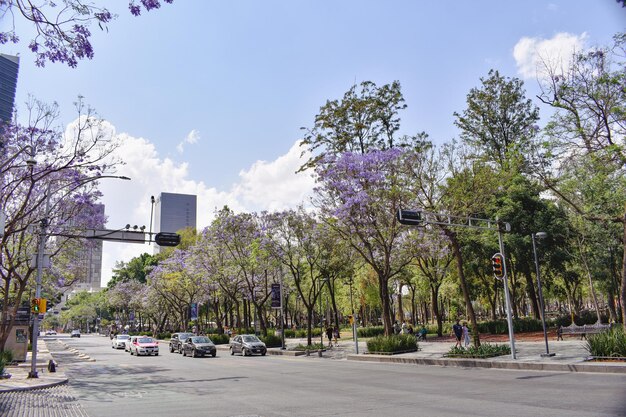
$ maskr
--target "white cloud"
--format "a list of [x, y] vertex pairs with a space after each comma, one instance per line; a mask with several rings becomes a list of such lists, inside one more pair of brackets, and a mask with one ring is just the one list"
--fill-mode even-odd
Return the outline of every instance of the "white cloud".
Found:
[[[170, 192], [197, 195], [197, 226], [199, 231], [211, 223], [215, 210], [227, 205], [236, 212], [266, 210], [271, 211], [294, 207], [307, 202], [315, 183], [308, 173], [294, 174], [306, 159], [300, 159], [301, 150], [298, 141], [283, 155], [272, 161], [256, 161], [250, 168], [240, 170], [239, 181], [231, 186], [229, 190], [220, 190], [207, 186], [204, 182], [189, 178], [188, 163], [177, 163], [168, 158], [161, 159], [154, 145], [145, 138], [137, 138], [124, 133], [116, 135], [122, 144], [115, 154], [127, 163], [117, 170], [117, 174], [130, 177], [133, 181], [123, 181], [111, 179], [101, 181], [100, 187], [104, 195], [102, 200], [108, 220], [107, 229], [122, 229], [126, 224], [144, 226], [147, 232], [150, 228], [151, 204], [150, 196], [157, 196], [162, 192]], [[117, 261], [127, 261], [145, 252], [152, 253], [152, 248], [146, 245], [111, 242], [104, 242], [102, 278], [104, 286], [112, 275], [112, 269]], [[112, 133], [116, 129], [109, 124]]]
[[176, 148], [179, 153], [181, 154], [184, 152], [184, 148], [185, 144], [193, 144], [197, 143], [200, 137], [199, 133], [197, 130], [193, 129], [193, 130], [189, 132], [187, 136], [183, 139], [183, 141], [178, 144]]
[[519, 74], [525, 79], [538, 78], [542, 78], [543, 70], [546, 66], [553, 68], [566, 68], [569, 64], [573, 52], [583, 50], [587, 38], [587, 34], [576, 35], [567, 33], [559, 33], [548, 39], [524, 37], [520, 39], [514, 47], [513, 51], [513, 55], [516, 62]]

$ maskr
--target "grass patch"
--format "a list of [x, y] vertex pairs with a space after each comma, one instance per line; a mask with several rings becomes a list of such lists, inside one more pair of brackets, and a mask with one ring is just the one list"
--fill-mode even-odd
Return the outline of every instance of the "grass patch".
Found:
[[382, 336], [377, 336], [370, 339], [366, 342], [369, 353], [396, 353], [413, 352], [418, 350], [418, 347], [415, 336], [407, 334], [406, 335], [400, 334], [402, 335]]
[[487, 358], [510, 354], [511, 352], [510, 346], [485, 343], [478, 347], [472, 346], [466, 349], [454, 346], [443, 356], [450, 357], [479, 358]]
[[602, 357], [626, 357], [626, 335], [622, 328], [613, 328], [611, 330], [588, 336], [585, 347], [591, 356]]

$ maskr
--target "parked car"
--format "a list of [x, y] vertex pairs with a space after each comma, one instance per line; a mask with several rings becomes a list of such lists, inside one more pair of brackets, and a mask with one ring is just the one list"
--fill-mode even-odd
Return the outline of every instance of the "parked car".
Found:
[[265, 357], [267, 350], [266, 345], [255, 335], [238, 335], [233, 338], [230, 343], [230, 352], [232, 356], [236, 353], [240, 353], [244, 356], [248, 356], [252, 354], [260, 354]]
[[130, 348], [131, 344], [135, 341], [135, 339], [142, 336], [138, 336], [136, 335], [134, 336], [129, 336], [129, 339], [125, 344], [124, 348], [125, 352], [130, 352]]
[[57, 335], [57, 332], [54, 330], [47, 330], [45, 333], [46, 336], [53, 335]]
[[76, 337], [80, 338], [81, 336], [80, 330], [74, 329], [76, 330], [72, 330], [70, 336], [72, 337]]
[[172, 353], [176, 351], [181, 354], [183, 353], [182, 346], [185, 341], [189, 338], [196, 335], [192, 333], [184, 332], [186, 333], [173, 333], [170, 340], [169, 345], [169, 351]]
[[183, 345], [183, 356], [191, 355], [193, 357], [201, 356], [210, 355], [215, 358], [216, 354], [216, 347], [214, 343], [206, 336], [192, 336], [185, 341]]
[[127, 344], [130, 340], [130, 336], [126, 334], [117, 334], [112, 340], [112, 348], [117, 349], [125, 349], [126, 347], [126, 342]]
[[153, 355], [158, 356], [159, 351], [158, 342], [151, 337], [145, 336], [135, 336], [131, 338], [130, 345], [130, 354], [133, 355], [134, 354], [138, 356], [141, 355]]

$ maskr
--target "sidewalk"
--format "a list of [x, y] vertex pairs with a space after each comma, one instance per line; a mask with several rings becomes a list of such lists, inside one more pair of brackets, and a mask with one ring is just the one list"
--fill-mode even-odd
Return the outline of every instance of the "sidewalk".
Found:
[[48, 372], [48, 362], [53, 358], [47, 347], [45, 340], [38, 339], [38, 349], [36, 369], [38, 374], [38, 378], [28, 378], [31, 368], [31, 353], [28, 351], [26, 361], [16, 366], [10, 365], [5, 368], [5, 373], [11, 374], [11, 377], [7, 379], [0, 379], [0, 393], [7, 392], [46, 388], [67, 383], [68, 379], [65, 374], [57, 368], [57, 372]]

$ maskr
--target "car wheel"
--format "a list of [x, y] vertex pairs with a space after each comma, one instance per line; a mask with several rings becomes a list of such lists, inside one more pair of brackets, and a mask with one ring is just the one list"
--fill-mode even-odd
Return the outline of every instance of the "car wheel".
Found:
[[216, 352], [212, 352], [211, 356], [214, 357], [216, 357]]
[[129, 351], [131, 356], [133, 356], [133, 354], [132, 349]]
[[171, 346], [170, 344], [169, 349], [170, 353], [173, 353], [174, 351], [172, 344]]
[[187, 356], [186, 353], [186, 352], [183, 348], [182, 353], [182, 354], [185, 358]]
[[197, 353], [195, 349], [193, 350], [192, 351], [192, 356], [193, 358], [197, 357]]
[[248, 356], [248, 354], [249, 354], [247, 349], [246, 348], [242, 348], [242, 356]]
[[160, 353], [155, 353], [155, 356], [158, 356], [159, 354]]
[[233, 355], [234, 355], [234, 350], [231, 346], [230, 348], [230, 354]]
[[265, 356], [266, 355], [266, 351], [264, 351], [260, 354], [263, 356]]
[[181, 347], [179, 347], [178, 350], [179, 354], [183, 354], [183, 351]]

